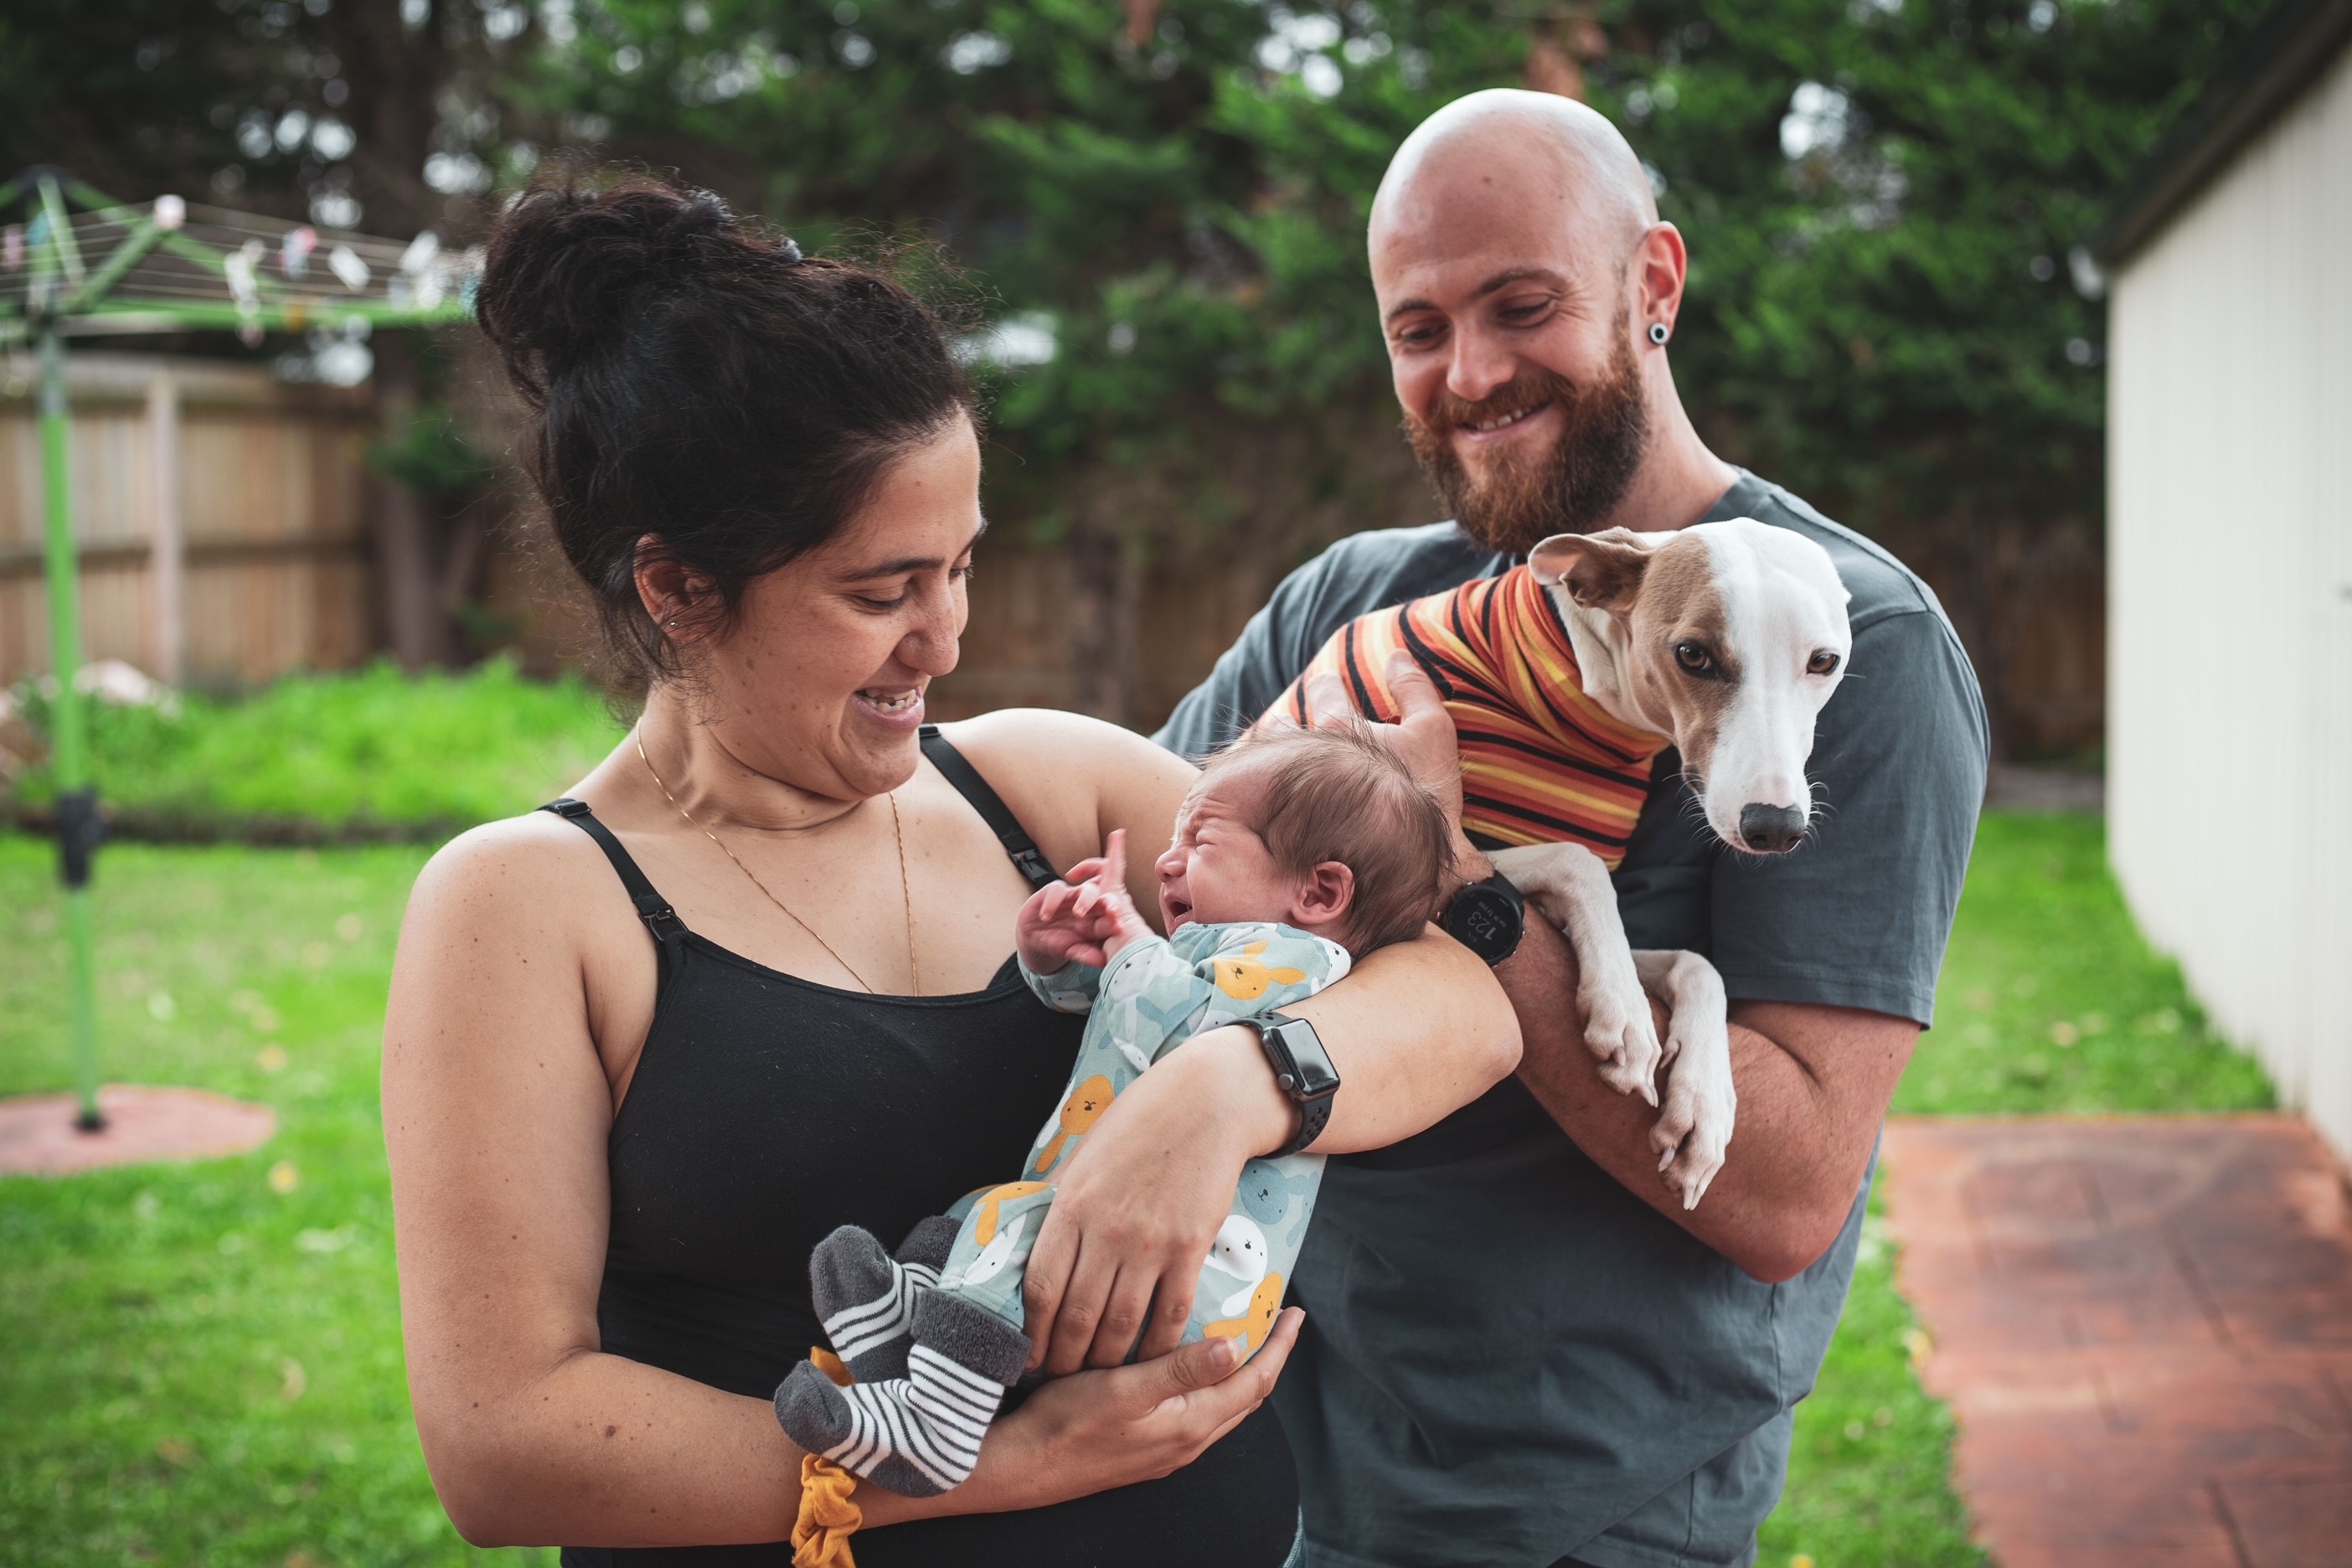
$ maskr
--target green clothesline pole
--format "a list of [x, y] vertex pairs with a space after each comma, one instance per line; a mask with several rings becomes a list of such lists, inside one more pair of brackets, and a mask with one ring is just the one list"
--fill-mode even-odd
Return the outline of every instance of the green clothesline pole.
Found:
[[79, 1105], [78, 1126], [91, 1131], [105, 1126], [98, 1103], [99, 1070], [96, 1015], [94, 934], [89, 888], [99, 821], [90, 781], [86, 712], [76, 679], [82, 662], [77, 553], [71, 507], [69, 425], [62, 345], [54, 321], [40, 329], [39, 424], [46, 505], [46, 569], [54, 676], [58, 688], [52, 720], [61, 879], [65, 887], [69, 1021]]

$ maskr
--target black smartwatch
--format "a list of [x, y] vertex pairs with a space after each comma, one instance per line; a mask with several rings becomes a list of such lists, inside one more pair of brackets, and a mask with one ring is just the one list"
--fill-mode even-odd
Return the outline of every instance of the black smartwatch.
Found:
[[1311, 1023], [1275, 1012], [1256, 1017], [1239, 1020], [1255, 1029], [1279, 1089], [1300, 1110], [1300, 1125], [1295, 1136], [1271, 1158], [1297, 1153], [1313, 1143], [1328, 1124], [1333, 1100], [1341, 1081]]
[[1523, 937], [1525, 900], [1520, 891], [1499, 872], [1483, 880], [1465, 884], [1451, 899], [1440, 924], [1444, 931], [1492, 966], [1506, 961], [1515, 952]]

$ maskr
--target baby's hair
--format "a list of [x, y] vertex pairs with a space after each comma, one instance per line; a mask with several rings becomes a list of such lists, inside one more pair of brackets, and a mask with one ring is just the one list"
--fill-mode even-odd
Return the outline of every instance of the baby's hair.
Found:
[[1451, 860], [1451, 834], [1442, 805], [1360, 719], [1316, 731], [1277, 726], [1253, 732], [1204, 762], [1204, 774], [1246, 763], [1263, 781], [1248, 821], [1285, 875], [1306, 876], [1318, 865], [1331, 860], [1349, 866], [1355, 880], [1345, 945], [1358, 959], [1382, 946], [1418, 936], [1431, 917], [1440, 880]]

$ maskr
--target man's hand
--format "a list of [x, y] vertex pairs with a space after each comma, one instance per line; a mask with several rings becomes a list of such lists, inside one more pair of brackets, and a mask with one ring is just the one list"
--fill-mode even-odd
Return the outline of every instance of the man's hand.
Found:
[[1016, 946], [1024, 963], [1034, 973], [1049, 976], [1074, 961], [1093, 967], [1104, 967], [1131, 941], [1152, 934], [1127, 890], [1123, 829], [1114, 829], [1108, 836], [1105, 855], [1081, 862], [1070, 870], [1071, 880], [1057, 880], [1032, 895], [1016, 916]]
[[1384, 671], [1401, 713], [1395, 724], [1383, 723], [1354, 708], [1346, 682], [1328, 671], [1309, 680], [1304, 694], [1311, 726], [1329, 727], [1352, 718], [1361, 718], [1444, 807], [1454, 844], [1450, 869], [1437, 902], [1442, 906], [1460, 886], [1492, 876], [1493, 868], [1462, 831], [1463, 793], [1458, 740], [1454, 722], [1433, 681], [1408, 654], [1392, 653]]

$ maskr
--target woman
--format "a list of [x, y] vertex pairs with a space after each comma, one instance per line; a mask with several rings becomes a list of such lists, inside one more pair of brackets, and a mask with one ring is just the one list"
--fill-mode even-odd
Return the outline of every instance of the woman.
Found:
[[[572, 1542], [564, 1562], [785, 1562], [799, 1502], [803, 1458], [777, 1428], [768, 1394], [823, 1339], [808, 1301], [808, 1250], [841, 1222], [894, 1237], [951, 1197], [1015, 1169], [1073, 1060], [1078, 1026], [1033, 1002], [1010, 963], [1013, 916], [1032, 886], [1006, 848], [1024, 832], [1052, 867], [1071, 867], [1125, 827], [1140, 904], [1192, 769], [1122, 730], [1066, 714], [1008, 711], [948, 728], [949, 750], [919, 739], [926, 685], [954, 667], [978, 515], [979, 453], [968, 394], [934, 319], [893, 283], [738, 226], [713, 197], [641, 182], [534, 189], [500, 223], [479, 293], [479, 316], [534, 414], [525, 450], [565, 555], [597, 600], [612, 653], [647, 689], [641, 722], [556, 811], [484, 826], [447, 846], [420, 877], [403, 931], [388, 1018], [383, 1084], [412, 1391], [425, 1456], [451, 1518], [477, 1543]], [[1051, 1383], [996, 1423], [969, 1483], [921, 1502], [860, 1487], [859, 1563], [1280, 1563], [1292, 1538], [1296, 1481], [1277, 1422], [1260, 1406], [1297, 1331], [1295, 1310], [1244, 1368], [1221, 1341], [1171, 1350], [1243, 1161], [1286, 1142], [1297, 1124], [1247, 1029], [1197, 1037], [1117, 1103], [1085, 1141], [1031, 1264], [1028, 1321]], [[1386, 951], [1305, 1007], [1346, 1079], [1320, 1151], [1374, 1148], [1430, 1124], [1511, 1070], [1518, 1043], [1507, 1004], [1475, 958], [1434, 936]]]

